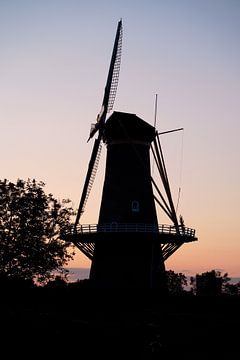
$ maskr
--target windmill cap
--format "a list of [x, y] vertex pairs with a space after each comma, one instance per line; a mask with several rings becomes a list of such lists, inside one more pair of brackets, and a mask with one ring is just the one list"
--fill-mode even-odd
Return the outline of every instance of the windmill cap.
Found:
[[134, 140], [144, 142], [151, 143], [155, 137], [156, 133], [155, 128], [140, 118], [136, 114], [121, 112], [115, 112], [107, 119], [105, 126], [105, 138], [107, 143], [114, 141], [124, 140], [125, 142], [129, 140], [130, 141]]

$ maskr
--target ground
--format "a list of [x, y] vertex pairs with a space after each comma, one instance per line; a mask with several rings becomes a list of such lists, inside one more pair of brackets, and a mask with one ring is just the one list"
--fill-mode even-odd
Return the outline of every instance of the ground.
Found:
[[171, 359], [175, 357], [179, 359], [228, 359], [237, 358], [239, 351], [240, 298], [223, 296], [215, 297], [175, 296], [162, 298], [159, 294], [138, 292], [133, 294], [120, 292], [116, 293], [63, 288], [65, 289], [29, 289], [4, 292], [1, 297], [1, 336], [2, 342], [1, 349], [6, 352], [8, 358], [15, 354], [34, 358], [34, 354], [39, 355], [72, 359], [76, 356], [85, 359], [96, 355], [115, 359], [129, 356], [139, 358], [152, 359]]

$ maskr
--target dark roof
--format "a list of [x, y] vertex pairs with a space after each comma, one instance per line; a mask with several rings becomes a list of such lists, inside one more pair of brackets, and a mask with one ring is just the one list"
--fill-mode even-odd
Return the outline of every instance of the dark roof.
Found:
[[114, 140], [123, 140], [121, 139], [127, 140], [127, 139], [143, 141], [151, 142], [155, 136], [155, 128], [140, 118], [136, 114], [121, 112], [113, 112], [106, 122], [105, 129], [105, 137], [107, 142]]

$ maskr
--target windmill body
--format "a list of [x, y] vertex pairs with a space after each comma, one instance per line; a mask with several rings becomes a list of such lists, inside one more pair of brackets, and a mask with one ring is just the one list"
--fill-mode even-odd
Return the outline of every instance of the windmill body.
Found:
[[158, 224], [157, 218], [151, 180], [150, 165], [150, 145], [155, 136], [155, 129], [150, 125], [135, 115], [126, 113], [114, 112], [112, 116], [107, 120], [105, 128], [105, 140], [107, 148], [107, 155], [105, 171], [105, 177], [98, 224], [115, 222], [113, 223], [141, 223]]
[[[155, 129], [134, 114], [116, 112], [107, 120], [105, 128], [105, 140], [107, 147], [107, 154], [105, 176], [98, 225], [103, 227], [108, 224], [110, 234], [106, 236], [101, 235], [101, 240], [96, 241], [90, 274], [90, 279], [98, 286], [104, 287], [119, 288], [123, 287], [132, 288], [136, 287], [145, 288], [158, 286], [156, 280], [159, 276], [164, 274], [164, 263], [161, 248], [156, 242], [155, 237], [148, 232], [142, 232], [143, 228], [156, 229], [158, 224], [150, 173], [150, 145], [155, 136]], [[162, 282], [158, 282], [159, 287]]]
[[[112, 109], [118, 82], [120, 66], [122, 39], [122, 24], [121, 19], [118, 24], [101, 110], [97, 118], [97, 122], [91, 128], [89, 140], [97, 133], [89, 163], [75, 223], [70, 230], [61, 235], [63, 240], [72, 242], [92, 261], [90, 273], [90, 281], [93, 286], [99, 288], [160, 289], [165, 292], [166, 287], [164, 262], [170, 256], [181, 246], [185, 243], [197, 240], [194, 229], [187, 228], [182, 220], [179, 225], [172, 197], [166, 168], [160, 141], [159, 134], [155, 128], [134, 114], [119, 112], [114, 112], [107, 120], [107, 112]], [[79, 223], [95, 178], [102, 142], [107, 146], [107, 153], [104, 182], [98, 223], [89, 225]], [[161, 184], [162, 184], [162, 191], [151, 175], [150, 156], [150, 148], [154, 159]], [[160, 206], [171, 221], [170, 225], [158, 223], [156, 208], [156, 204]]]

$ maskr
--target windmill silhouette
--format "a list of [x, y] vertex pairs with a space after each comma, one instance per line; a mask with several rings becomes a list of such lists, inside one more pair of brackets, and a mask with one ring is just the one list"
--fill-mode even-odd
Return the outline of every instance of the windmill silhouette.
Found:
[[[75, 223], [69, 232], [62, 234], [62, 238], [73, 243], [91, 260], [90, 279], [94, 287], [105, 288], [124, 288], [165, 289], [165, 260], [185, 243], [197, 240], [195, 236], [195, 230], [185, 227], [183, 220], [179, 223], [177, 217], [172, 197], [160, 140], [161, 134], [152, 126], [134, 114], [114, 111], [107, 120], [107, 114], [113, 107], [118, 83], [121, 59], [122, 37], [122, 20], [118, 24], [101, 110], [97, 117], [97, 121], [91, 128], [89, 140], [97, 134], [90, 159]], [[96, 225], [86, 225], [78, 223], [84, 211], [95, 177], [99, 160], [102, 144], [106, 145], [107, 153], [104, 182], [98, 222]], [[171, 221], [171, 225], [158, 224], [156, 205], [158, 205]], [[150, 156], [151, 151], [163, 190], [159, 189], [158, 182], [151, 176]]]

